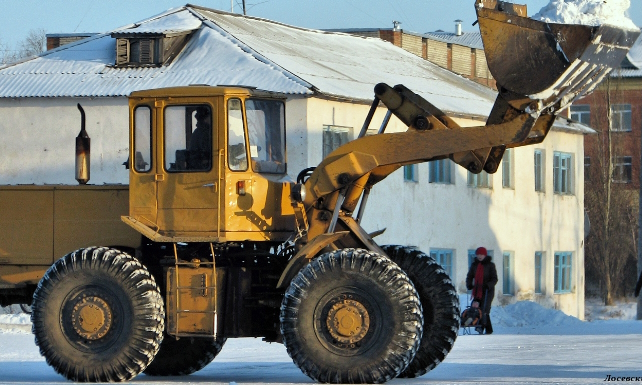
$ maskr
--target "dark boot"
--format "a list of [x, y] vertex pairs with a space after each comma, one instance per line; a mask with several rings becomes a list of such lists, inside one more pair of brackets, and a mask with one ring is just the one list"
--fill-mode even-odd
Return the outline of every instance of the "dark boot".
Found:
[[493, 332], [492, 324], [491, 321], [490, 314], [487, 314], [486, 317], [485, 334], [492, 334]]

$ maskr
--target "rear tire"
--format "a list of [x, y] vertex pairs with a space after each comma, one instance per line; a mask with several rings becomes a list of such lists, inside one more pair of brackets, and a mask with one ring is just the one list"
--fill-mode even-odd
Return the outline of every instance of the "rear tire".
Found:
[[164, 321], [163, 301], [154, 279], [143, 265], [131, 256], [117, 250], [105, 248], [86, 248], [66, 255], [51, 266], [39, 283], [34, 295], [32, 320], [36, 343], [47, 362], [57, 372], [70, 380], [80, 382], [109, 382], [129, 380], [144, 370], [151, 362], [158, 350], [163, 337]]
[[165, 335], [159, 351], [152, 362], [143, 372], [149, 376], [172, 376], [189, 375], [202, 369], [210, 363], [211, 363], [221, 350], [226, 340], [227, 339], [196, 338], [186, 337], [178, 339]]
[[361, 249], [345, 249], [324, 254], [312, 260], [292, 281], [286, 292], [281, 308], [281, 330], [288, 353], [298, 367], [308, 376], [317, 381], [325, 383], [382, 383], [394, 378], [405, 369], [412, 359], [418, 347], [422, 331], [422, 314], [418, 295], [406, 274], [387, 257]]
[[419, 294], [423, 310], [424, 328], [420, 346], [414, 359], [400, 377], [411, 378], [421, 376], [433, 369], [443, 361], [452, 348], [458, 334], [460, 323], [460, 312], [458, 295], [450, 277], [432, 257], [413, 247], [388, 245], [382, 247], [388, 256], [403, 269], [410, 278]]

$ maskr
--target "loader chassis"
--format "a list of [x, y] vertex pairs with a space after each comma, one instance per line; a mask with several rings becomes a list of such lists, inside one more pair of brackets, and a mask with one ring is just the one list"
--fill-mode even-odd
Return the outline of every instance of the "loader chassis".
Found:
[[[295, 181], [287, 177], [285, 99], [280, 95], [237, 87], [188, 86], [133, 92], [129, 98], [130, 126], [129, 186], [36, 186], [0, 188], [1, 227], [0, 240], [0, 300], [5, 304], [25, 301], [33, 292], [33, 331], [41, 353], [56, 371], [74, 381], [127, 381], [142, 372], [152, 376], [189, 374], [204, 367], [219, 353], [228, 337], [261, 337], [266, 341], [283, 343], [295, 364], [314, 380], [331, 383], [381, 383], [394, 378], [421, 376], [443, 361], [455, 342], [459, 326], [459, 301], [455, 286], [434, 258], [410, 246], [378, 245], [360, 224], [371, 188], [403, 165], [449, 158], [473, 173], [497, 171], [505, 149], [543, 142], [559, 112], [575, 99], [592, 90], [614, 65], [618, 65], [640, 33], [611, 27], [555, 26], [527, 19], [525, 7], [493, 0], [477, 0], [477, 13], [491, 70], [500, 90], [485, 126], [462, 128], [439, 109], [403, 85], [376, 84], [374, 101], [358, 138], [329, 154], [317, 167], [303, 170]], [[368, 129], [375, 111], [382, 106], [389, 110], [377, 134]], [[386, 123], [392, 114], [409, 127], [405, 132], [385, 133]], [[552, 65], [543, 67], [538, 60], [540, 51]]]

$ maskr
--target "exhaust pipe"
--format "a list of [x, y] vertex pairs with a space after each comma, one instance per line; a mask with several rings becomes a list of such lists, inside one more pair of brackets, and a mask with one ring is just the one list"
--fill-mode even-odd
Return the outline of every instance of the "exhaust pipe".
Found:
[[75, 175], [75, 179], [81, 184], [87, 184], [90, 178], [90, 139], [86, 131], [85, 126], [86, 122], [84, 110], [78, 102], [77, 106], [81, 114], [81, 130], [76, 139]]

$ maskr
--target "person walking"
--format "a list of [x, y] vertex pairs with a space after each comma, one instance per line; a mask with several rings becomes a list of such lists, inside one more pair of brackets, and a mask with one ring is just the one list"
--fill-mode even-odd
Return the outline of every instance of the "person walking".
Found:
[[495, 286], [498, 282], [497, 273], [495, 265], [492, 261], [492, 257], [488, 256], [487, 250], [483, 246], [476, 249], [476, 257], [471, 265], [466, 278], [466, 286], [468, 290], [472, 290], [473, 301], [477, 301], [482, 307], [482, 320], [481, 325], [475, 328], [479, 333], [492, 334], [493, 330], [490, 315], [491, 305], [494, 298]]

